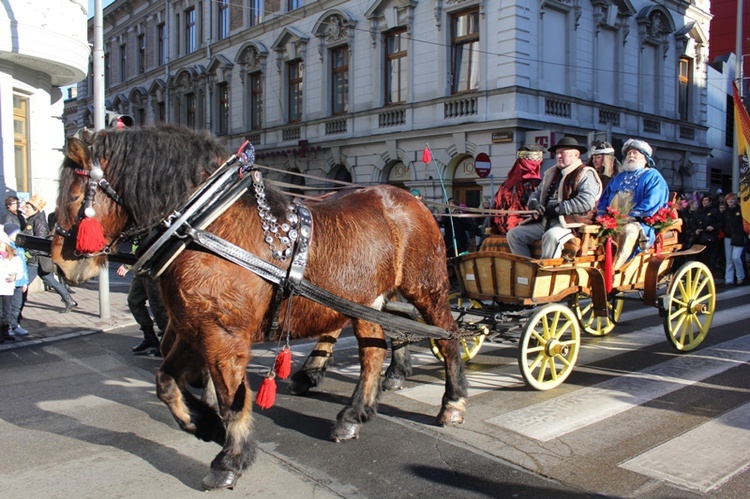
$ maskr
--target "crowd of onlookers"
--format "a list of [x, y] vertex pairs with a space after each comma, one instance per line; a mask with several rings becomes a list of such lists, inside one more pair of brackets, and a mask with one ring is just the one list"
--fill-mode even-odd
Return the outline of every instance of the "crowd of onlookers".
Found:
[[716, 279], [726, 285], [747, 283], [746, 270], [750, 253], [747, 247], [748, 239], [743, 226], [740, 204], [737, 195], [733, 193], [725, 194], [719, 189], [715, 196], [697, 192], [683, 194], [678, 203], [678, 211], [683, 223], [680, 241], [684, 248], [689, 248], [696, 244], [703, 245], [707, 248], [694, 257], [710, 268]]

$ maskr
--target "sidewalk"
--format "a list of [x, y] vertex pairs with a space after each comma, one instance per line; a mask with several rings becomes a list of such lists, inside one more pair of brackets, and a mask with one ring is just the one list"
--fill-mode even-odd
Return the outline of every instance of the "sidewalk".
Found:
[[127, 294], [132, 274], [130, 272], [124, 279], [116, 275], [116, 270], [119, 264], [109, 263], [109, 278], [110, 316], [107, 320], [100, 317], [99, 283], [97, 278], [72, 288], [72, 297], [79, 305], [69, 313], [63, 314], [64, 306], [59, 295], [53, 291], [43, 291], [29, 294], [27, 302], [22, 312], [21, 325], [30, 332], [28, 336], [17, 336], [16, 341], [10, 341], [0, 344], [0, 351], [33, 345], [112, 330], [136, 324], [134, 319], [127, 306]]

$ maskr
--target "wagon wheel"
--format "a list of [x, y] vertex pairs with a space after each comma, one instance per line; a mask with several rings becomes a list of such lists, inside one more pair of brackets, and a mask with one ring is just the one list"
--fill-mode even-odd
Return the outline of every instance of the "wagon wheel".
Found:
[[[486, 334], [480, 334], [473, 337], [460, 339], [460, 343], [462, 354], [462, 360], [467, 363], [473, 359], [479, 351], [484, 342]], [[481, 301], [471, 299], [465, 299], [461, 297], [459, 292], [452, 292], [449, 296], [451, 310], [464, 307], [471, 309], [480, 309], [484, 306]], [[434, 356], [441, 361], [445, 360], [440, 352], [434, 339], [430, 339], [431, 350]]]
[[667, 293], [664, 297], [663, 304], [665, 313], [664, 328], [667, 338], [676, 350], [685, 352], [693, 350], [703, 341], [711, 326], [716, 302], [715, 284], [711, 273], [707, 266], [699, 262], [687, 262], [679, 268], [671, 280]]
[[543, 306], [535, 313], [527, 323], [522, 336], [518, 353], [518, 360], [522, 376], [528, 385], [537, 390], [549, 390], [558, 386], [570, 375], [577, 360], [580, 349], [580, 330], [578, 321], [571, 309], [562, 304], [554, 303]]
[[623, 310], [624, 301], [621, 297], [615, 296], [607, 301], [608, 315], [605, 317], [595, 315], [593, 307], [593, 303], [589, 295], [585, 293], [576, 293], [570, 300], [569, 304], [584, 331], [594, 336], [603, 336], [611, 332], [620, 318]]

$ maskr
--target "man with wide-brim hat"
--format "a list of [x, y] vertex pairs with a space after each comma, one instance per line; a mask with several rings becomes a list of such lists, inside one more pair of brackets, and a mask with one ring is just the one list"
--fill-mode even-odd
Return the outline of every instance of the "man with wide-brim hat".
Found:
[[584, 165], [579, 156], [587, 152], [587, 147], [578, 143], [575, 138], [565, 136], [547, 150], [555, 155], [556, 165], [544, 172], [542, 181], [535, 191], [529, 196], [528, 208], [537, 212], [516, 227], [510, 230], [507, 235], [508, 246], [514, 254], [531, 257], [531, 245], [538, 240], [542, 241], [542, 259], [561, 258], [564, 243], [577, 238], [571, 229], [594, 222], [596, 203], [602, 192], [602, 185], [597, 173], [592, 167]]

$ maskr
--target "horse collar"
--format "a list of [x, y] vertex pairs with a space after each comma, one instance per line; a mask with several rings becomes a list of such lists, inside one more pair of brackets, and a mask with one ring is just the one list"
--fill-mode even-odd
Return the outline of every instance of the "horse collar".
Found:
[[[262, 173], [256, 169], [251, 172], [254, 191], [258, 207], [257, 209], [264, 235], [264, 240], [271, 250], [273, 258], [282, 262], [293, 256], [295, 243], [299, 239], [300, 217], [299, 209], [301, 205], [297, 203], [292, 203], [287, 207], [286, 222], [278, 223], [278, 218], [271, 213], [270, 206], [267, 201], [265, 191], [265, 186]], [[309, 231], [311, 236], [311, 218], [308, 211], [307, 216], [310, 221]], [[276, 239], [282, 245], [281, 249], [276, 248]]]

